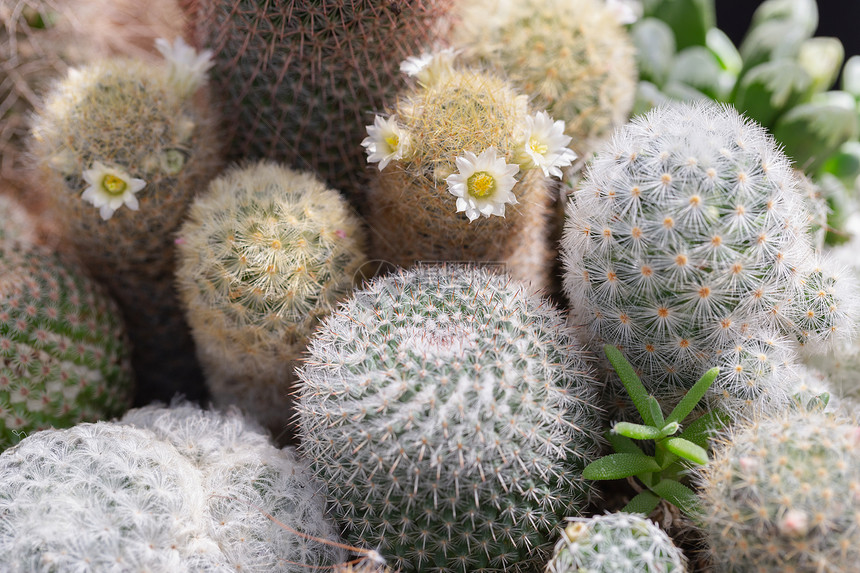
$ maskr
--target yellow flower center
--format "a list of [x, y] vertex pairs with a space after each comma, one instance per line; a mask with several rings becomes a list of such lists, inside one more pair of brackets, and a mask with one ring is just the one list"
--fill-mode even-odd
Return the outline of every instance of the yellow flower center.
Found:
[[531, 138], [529, 142], [529, 147], [532, 152], [539, 155], [543, 155], [547, 153], [548, 147], [546, 144], [535, 138]]
[[467, 185], [469, 194], [477, 198], [483, 198], [493, 193], [496, 188], [496, 180], [491, 174], [485, 171], [481, 171], [475, 173], [467, 179]]
[[108, 193], [112, 195], [120, 195], [127, 189], [127, 183], [123, 179], [111, 174], [104, 175], [102, 182], [102, 188]]
[[389, 149], [393, 151], [398, 147], [399, 143], [399, 136], [393, 133], [392, 134], [384, 138], [384, 140], [389, 147]]

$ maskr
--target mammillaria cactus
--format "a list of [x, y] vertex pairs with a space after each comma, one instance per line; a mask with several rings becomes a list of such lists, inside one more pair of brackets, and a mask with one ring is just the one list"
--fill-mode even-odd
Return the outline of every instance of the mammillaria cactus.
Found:
[[267, 162], [231, 170], [211, 182], [208, 192], [196, 199], [180, 232], [177, 275], [180, 292], [212, 396], [219, 404], [236, 404], [246, 409], [277, 434], [284, 430], [291, 416], [288, 395], [294, 380], [294, 368], [320, 318], [330, 313], [361, 277], [360, 268], [364, 263], [364, 231], [342, 197], [311, 174], [295, 171]]
[[417, 84], [400, 95], [387, 120], [377, 116], [364, 142], [371, 162], [378, 162], [379, 172], [369, 195], [370, 222], [376, 258], [405, 267], [420, 261], [479, 261], [503, 264], [514, 278], [531, 281], [537, 286], [547, 286], [550, 255], [548, 244], [549, 194], [546, 176], [562, 174], [560, 168], [570, 164], [575, 154], [565, 146], [571, 139], [563, 134], [563, 122], [554, 122], [544, 111], [530, 116], [527, 99], [503, 79], [486, 73], [452, 67], [453, 53], [444, 51], [404, 61], [404, 71], [417, 77]]
[[35, 221], [19, 203], [9, 195], [0, 193], [0, 241], [12, 241], [22, 244], [33, 244], [36, 240]]
[[130, 351], [123, 323], [116, 304], [72, 261], [37, 247], [0, 243], [0, 451], [16, 443], [29, 433], [49, 427], [67, 427], [82, 421], [93, 421], [122, 414], [130, 406], [133, 388], [133, 380], [129, 358]]
[[459, 20], [452, 33], [452, 47], [462, 49], [467, 61], [488, 65], [502, 72], [519, 88], [531, 96], [534, 107], [547, 110], [554, 118], [565, 121], [565, 133], [572, 138], [569, 145], [580, 157], [587, 158], [597, 143], [609, 136], [612, 130], [625, 122], [633, 105], [636, 88], [636, 74], [633, 45], [614, 12], [603, 0], [468, 0], [459, 2]]
[[[124, 310], [134, 346], [133, 360], [144, 394], [169, 400], [182, 380], [189, 383], [196, 377], [192, 344], [173, 289], [173, 237], [194, 194], [203, 188], [218, 166], [218, 147], [214, 135], [211, 113], [204, 92], [194, 93], [205, 80], [208, 55], [198, 55], [179, 39], [172, 46], [165, 41], [159, 44], [168, 60], [162, 67], [136, 60], [108, 59], [73, 70], [52, 88], [34, 122], [32, 144], [40, 176], [56, 203], [57, 218], [65, 224], [64, 240], [71, 243], [97, 280], [107, 285]], [[190, 386], [180, 387], [192, 397], [198, 393]]]
[[854, 296], [841, 294], [845, 282], [818, 261], [807, 229], [810, 218], [788, 162], [765, 131], [729, 108], [705, 103], [681, 104], [655, 109], [619, 130], [597, 156], [582, 186], [570, 200], [562, 245], [565, 289], [575, 313], [595, 340], [621, 347], [651, 392], [670, 400], [691, 386], [709, 367], [720, 366], [721, 374], [713, 388], [736, 399], [755, 402], [759, 406], [785, 403], [790, 389], [772, 374], [787, 360], [796, 344], [828, 343], [852, 332], [849, 308]]
[[599, 451], [599, 419], [592, 373], [561, 315], [520, 283], [481, 268], [457, 266], [421, 267], [376, 279], [325, 320], [310, 344], [307, 363], [297, 371], [302, 383], [298, 386], [301, 447], [317, 475], [329, 485], [334, 512], [347, 527], [347, 538], [374, 548], [404, 570], [472, 571], [527, 571], [544, 562], [551, 548], [551, 532], [564, 516], [581, 513], [591, 488], [582, 478], [582, 470]]
[[232, 142], [231, 158], [271, 158], [286, 162], [299, 169], [310, 169], [326, 179], [331, 186], [344, 192], [355, 206], [362, 207], [368, 177], [360, 146], [368, 111], [380, 109], [396, 92], [400, 61], [441, 41], [445, 29], [440, 24], [453, 0], [340, 0], [321, 2], [298, 0], [276, 3], [261, 3], [236, 0], [185, 0], [200, 45], [215, 52], [213, 79], [219, 93], [224, 94], [225, 137]]
[[856, 422], [824, 412], [801, 410], [789, 411], [736, 428], [726, 437], [710, 464], [701, 470], [699, 477], [703, 508], [702, 519], [715, 565], [720, 572], [793, 571], [800, 573], [834, 573], [854, 570], [860, 556], [860, 530], [857, 523], [857, 506], [860, 487], [860, 451], [857, 444], [860, 431]]
[[585, 518], [571, 518], [556, 545], [554, 555], [546, 568], [546, 573], [684, 573], [686, 569], [686, 559], [681, 550], [674, 546], [668, 535], [650, 520], [637, 514], [615, 513]]
[[[330, 522], [324, 516], [324, 498], [304, 463], [289, 449], [278, 450], [254, 427], [237, 415], [202, 411], [190, 405], [169, 409], [152, 406], [132, 412], [119, 423], [82, 424], [66, 430], [47, 430], [34, 434], [0, 456], [0, 512], [5, 516], [0, 525], [0, 565], [7, 572], [36, 572], [86, 570], [214, 571], [297, 572], [343, 560], [342, 552], [330, 543], [338, 541]], [[276, 520], [305, 535], [299, 536], [272, 520]], [[324, 539], [322, 543], [306, 536]]]

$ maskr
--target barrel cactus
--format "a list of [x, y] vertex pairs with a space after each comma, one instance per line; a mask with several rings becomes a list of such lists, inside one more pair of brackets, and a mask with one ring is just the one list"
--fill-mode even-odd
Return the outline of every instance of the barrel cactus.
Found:
[[237, 404], [275, 432], [284, 431], [291, 416], [289, 393], [295, 379], [293, 370], [320, 318], [334, 310], [338, 302], [350, 293], [365, 262], [363, 229], [340, 195], [311, 174], [298, 172], [267, 161], [233, 169], [212, 181], [207, 192], [196, 199], [179, 234], [177, 277], [180, 293], [212, 397], [218, 404]]
[[588, 157], [598, 143], [609, 136], [613, 129], [625, 123], [633, 106], [637, 80], [633, 44], [614, 10], [602, 0], [470, 0], [459, 2], [458, 19], [451, 35], [451, 46], [462, 50], [466, 61], [491, 67], [503, 73], [519, 88], [531, 96], [534, 106], [547, 110], [554, 118], [565, 121], [565, 133], [571, 137], [570, 146], [582, 158]]
[[565, 146], [571, 139], [563, 134], [563, 122], [552, 120], [546, 112], [530, 113], [527, 98], [501, 77], [479, 71], [455, 67], [452, 52], [442, 52], [404, 61], [404, 70], [416, 78], [411, 87], [400, 94], [387, 119], [377, 116], [363, 144], [368, 150], [368, 160], [378, 164], [379, 171], [369, 193], [369, 223], [373, 227], [374, 255], [382, 260], [405, 267], [421, 261], [481, 261], [502, 264], [513, 277], [544, 287], [548, 285], [551, 254], [548, 243], [550, 198], [547, 176], [561, 174], [560, 168], [570, 164], [575, 154]]
[[856, 510], [860, 488], [860, 450], [858, 440], [860, 429], [855, 421], [823, 411], [791, 410], [737, 428], [723, 438], [714, 459], [697, 474], [701, 492], [703, 526], [707, 534], [711, 554], [718, 572], [793, 571], [800, 573], [834, 573], [854, 570], [860, 556], [860, 532]]
[[324, 500], [304, 463], [289, 449], [277, 450], [255, 426], [236, 415], [202, 411], [195, 406], [181, 405], [171, 409], [153, 406], [131, 412], [120, 422], [79, 425], [69, 429], [40, 431], [0, 455], [0, 514], [0, 567], [13, 573], [85, 570], [150, 570], [184, 572], [299, 572], [318, 566], [330, 566], [344, 559], [331, 523], [323, 516]]
[[582, 512], [591, 492], [581, 472], [600, 450], [600, 423], [591, 369], [559, 313], [517, 281], [479, 267], [426, 266], [375, 279], [325, 320], [309, 346], [308, 362], [299, 370], [298, 411], [301, 447], [317, 476], [329, 485], [333, 510], [345, 526], [347, 540], [374, 548], [404, 571], [526, 571], [545, 563], [552, 548], [552, 532], [564, 517]]
[[571, 518], [556, 545], [552, 560], [547, 565], [545, 573], [686, 573], [686, 558], [681, 550], [674, 545], [668, 535], [654, 523], [641, 515], [628, 513], [615, 513], [584, 518]]
[[131, 404], [133, 380], [129, 359], [130, 350], [124, 325], [117, 306], [74, 261], [40, 248], [0, 242], [0, 386], [0, 451], [13, 445], [32, 432], [51, 427], [67, 427], [82, 421], [94, 421], [122, 414]]
[[108, 287], [125, 312], [135, 351], [133, 362], [140, 377], [143, 402], [156, 398], [170, 399], [175, 391], [185, 391], [191, 398], [200, 394], [190, 383], [198, 376], [191, 342], [173, 287], [173, 237], [195, 193], [202, 189], [218, 168], [219, 145], [213, 127], [213, 112], [200, 85], [205, 82], [208, 54], [197, 54], [179, 39], [158, 44], [167, 57], [161, 66], [137, 60], [107, 59], [71, 71], [53, 86], [35, 118], [32, 133], [32, 149], [43, 185], [56, 203], [56, 218], [65, 225], [63, 240], [72, 245], [93, 276]]
[[565, 289], [578, 320], [594, 340], [622, 347], [650, 391], [667, 399], [677, 398], [709, 367], [719, 366], [722, 372], [713, 389], [732, 398], [762, 406], [786, 404], [788, 388], [776, 373], [798, 345], [827, 345], [852, 333], [851, 310], [855, 297], [845, 279], [818, 258], [807, 232], [810, 216], [787, 159], [765, 131], [730, 108], [710, 103], [678, 104], [653, 110], [617, 131], [610, 142], [600, 150], [583, 183], [570, 200], [562, 245]]

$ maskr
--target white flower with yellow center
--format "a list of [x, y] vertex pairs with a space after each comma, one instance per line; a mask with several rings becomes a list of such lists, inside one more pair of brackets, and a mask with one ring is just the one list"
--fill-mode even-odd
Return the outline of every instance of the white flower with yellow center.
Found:
[[561, 167], [569, 166], [577, 157], [576, 153], [567, 147], [572, 138], [564, 134], [564, 122], [560, 120], [554, 121], [544, 110], [526, 118], [526, 128], [523, 143], [522, 155], [526, 167], [540, 167], [547, 177], [554, 176], [562, 178]]
[[124, 204], [132, 210], [138, 210], [139, 204], [134, 194], [141, 190], [147, 184], [144, 180], [131, 177], [128, 173], [120, 169], [108, 167], [97, 161], [90, 169], [83, 171], [83, 178], [89, 185], [84, 191], [81, 198], [99, 208], [101, 216], [104, 220], [110, 219], [114, 212]]
[[415, 77], [422, 85], [430, 85], [450, 76], [453, 71], [453, 63], [456, 57], [457, 53], [454, 49], [448, 48], [436, 52], [430, 53], [425, 52], [420, 56], [413, 56], [409, 57], [400, 64], [400, 71], [406, 75], [411, 77]]
[[491, 215], [505, 216], [505, 203], [517, 204], [518, 202], [512, 190], [517, 182], [514, 176], [520, 170], [517, 164], [508, 165], [502, 157], [498, 157], [495, 147], [490, 147], [478, 156], [468, 151], [461, 157], [456, 157], [456, 164], [459, 172], [446, 177], [449, 192], [457, 198], [457, 212], [465, 212], [471, 223], [480, 216], [487, 218]]
[[208, 70], [213, 66], [211, 50], [206, 50], [200, 53], [186, 43], [182, 37], [177, 37], [172, 44], [163, 38], [159, 38], [155, 42], [157, 48], [169, 64], [169, 80], [181, 97], [186, 97], [192, 95], [198, 87], [206, 83]]
[[365, 127], [369, 136], [362, 141], [361, 145], [366, 148], [369, 163], [379, 162], [378, 168], [381, 172], [390, 161], [403, 159], [410, 151], [410, 139], [407, 131], [397, 125], [396, 116], [392, 116], [386, 120], [377, 115], [373, 125]]

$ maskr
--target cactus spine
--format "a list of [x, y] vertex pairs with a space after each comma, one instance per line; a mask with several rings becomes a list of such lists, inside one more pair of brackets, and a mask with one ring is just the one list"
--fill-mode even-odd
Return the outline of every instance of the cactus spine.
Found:
[[599, 451], [599, 414], [594, 402], [592, 373], [560, 314], [515, 281], [478, 267], [422, 267], [377, 279], [353, 295], [338, 312], [326, 318], [310, 345], [307, 363], [297, 371], [300, 378], [298, 409], [302, 450], [318, 476], [329, 485], [334, 512], [346, 526], [346, 539], [373, 547], [405, 571], [526, 571], [543, 563], [551, 550], [550, 533], [564, 516], [581, 513], [591, 488], [582, 478], [582, 470]]
[[293, 370], [320, 318], [333, 311], [339, 300], [346, 297], [359, 277], [365, 258], [363, 253], [364, 233], [357, 218], [351, 213], [342, 197], [311, 175], [264, 162], [231, 170], [211, 182], [208, 192], [196, 200], [180, 233], [177, 277], [180, 292], [212, 396], [218, 404], [238, 404], [278, 434], [291, 418], [288, 395], [295, 379]]

